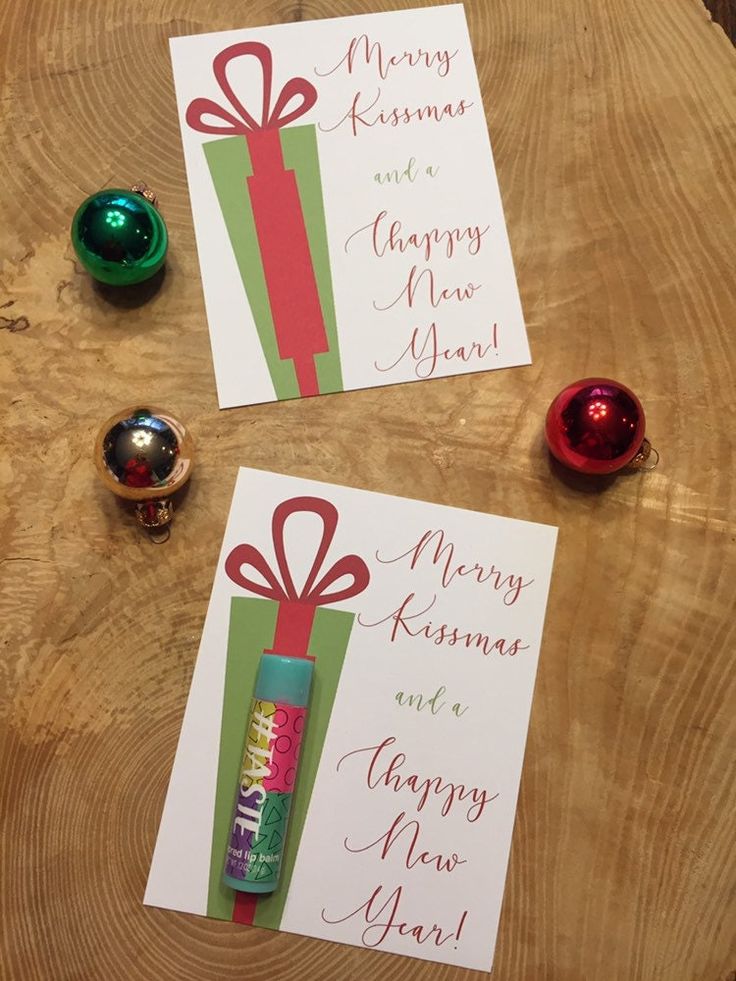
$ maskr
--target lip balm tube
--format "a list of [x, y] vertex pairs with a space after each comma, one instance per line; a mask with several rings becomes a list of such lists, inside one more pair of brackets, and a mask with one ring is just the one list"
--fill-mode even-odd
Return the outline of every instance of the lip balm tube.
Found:
[[238, 789], [233, 814], [223, 877], [225, 883], [236, 890], [258, 893], [272, 892], [278, 883], [306, 716], [314, 664], [312, 658], [283, 656], [275, 653], [266, 653], [262, 656], [251, 704]]

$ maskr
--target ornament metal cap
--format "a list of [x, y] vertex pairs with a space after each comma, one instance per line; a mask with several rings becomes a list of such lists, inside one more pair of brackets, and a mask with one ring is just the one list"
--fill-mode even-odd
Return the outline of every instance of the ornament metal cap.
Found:
[[131, 185], [130, 190], [135, 193], [139, 194], [147, 200], [152, 205], [158, 209], [158, 196], [144, 181], [136, 181]]
[[168, 412], [140, 402], [115, 413], [100, 428], [95, 442], [94, 461], [102, 483], [117, 496], [135, 504], [136, 519], [143, 528], [154, 532], [168, 526], [173, 517], [173, 503], [170, 497], [181, 489], [189, 479], [194, 464], [192, 439], [183, 425]]
[[652, 445], [649, 440], [645, 437], [637, 454], [628, 465], [626, 469], [648, 471], [654, 470], [657, 466], [660, 460], [660, 454]]

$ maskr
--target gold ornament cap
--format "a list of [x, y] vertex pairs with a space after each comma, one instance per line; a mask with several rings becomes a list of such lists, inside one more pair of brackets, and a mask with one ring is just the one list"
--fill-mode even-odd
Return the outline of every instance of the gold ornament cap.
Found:
[[154, 207], [158, 208], [158, 196], [144, 181], [137, 181], [130, 186], [131, 191], [142, 196]]

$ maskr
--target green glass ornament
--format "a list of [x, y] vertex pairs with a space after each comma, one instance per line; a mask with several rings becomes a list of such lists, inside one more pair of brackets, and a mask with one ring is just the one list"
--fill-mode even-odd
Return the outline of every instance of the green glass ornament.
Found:
[[154, 204], [155, 198], [144, 185], [137, 185], [138, 190], [106, 189], [93, 194], [80, 205], [73, 219], [71, 233], [72, 242], [79, 260], [92, 277], [103, 283], [115, 286], [124, 286], [143, 282], [156, 274], [164, 263], [168, 244], [168, 235], [164, 221]]

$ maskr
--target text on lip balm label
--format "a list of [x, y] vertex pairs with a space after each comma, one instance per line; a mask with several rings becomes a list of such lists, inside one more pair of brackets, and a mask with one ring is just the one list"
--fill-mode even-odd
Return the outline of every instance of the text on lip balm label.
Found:
[[305, 708], [253, 699], [237, 798], [227, 853], [225, 874], [243, 881], [269, 880], [278, 877], [284, 836], [289, 812], [306, 712]]

